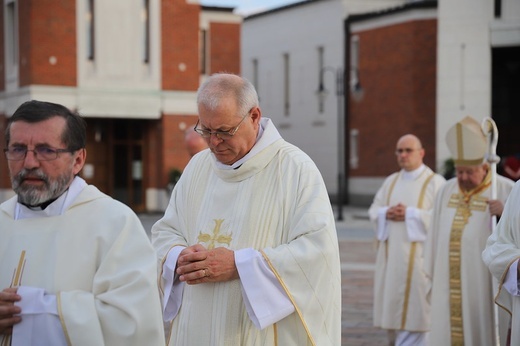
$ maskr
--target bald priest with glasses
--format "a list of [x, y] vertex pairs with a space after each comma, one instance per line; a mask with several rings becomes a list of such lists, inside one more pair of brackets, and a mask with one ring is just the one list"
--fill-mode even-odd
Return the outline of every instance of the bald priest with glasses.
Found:
[[427, 299], [427, 280], [422, 271], [423, 263], [423, 245], [427, 237], [435, 195], [445, 182], [444, 178], [433, 171], [423, 163], [425, 151], [419, 138], [412, 134], [405, 134], [397, 141], [395, 153], [400, 170], [387, 177], [377, 192], [369, 209], [369, 216], [374, 225], [377, 241], [377, 254], [374, 281], [374, 304], [373, 313], [374, 325], [387, 331], [392, 345], [400, 346], [405, 345], [429, 345], [427, 340], [430, 322], [430, 305]]
[[250, 82], [236, 75], [216, 74], [208, 78], [199, 88], [197, 100], [199, 119], [195, 129], [207, 141], [209, 148], [195, 155], [187, 166], [175, 188], [164, 217], [152, 227], [152, 242], [158, 254], [164, 318], [167, 323], [169, 345], [339, 345], [341, 338], [341, 294], [340, 263], [334, 217], [325, 185], [316, 165], [304, 152], [283, 140], [270, 119], [262, 118], [256, 91]]
[[8, 120], [6, 131], [6, 146], [4, 150], [15, 196], [0, 205], [0, 345], [24, 346], [37, 345], [136, 345], [164, 345], [164, 333], [157, 281], [156, 256], [140, 221], [130, 208], [104, 194], [78, 176], [86, 160], [86, 125], [83, 118], [58, 104], [33, 100], [23, 103]]

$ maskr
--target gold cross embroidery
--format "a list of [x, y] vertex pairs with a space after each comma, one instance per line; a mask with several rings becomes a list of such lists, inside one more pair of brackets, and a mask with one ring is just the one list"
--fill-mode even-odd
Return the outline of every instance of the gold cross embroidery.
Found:
[[213, 235], [207, 234], [208, 233], [203, 234], [199, 231], [198, 241], [201, 243], [209, 243], [207, 249], [209, 250], [215, 248], [215, 243], [224, 243], [229, 246], [232, 239], [232, 232], [228, 235], [220, 235], [220, 229], [224, 219], [215, 219], [215, 227], [213, 231]]

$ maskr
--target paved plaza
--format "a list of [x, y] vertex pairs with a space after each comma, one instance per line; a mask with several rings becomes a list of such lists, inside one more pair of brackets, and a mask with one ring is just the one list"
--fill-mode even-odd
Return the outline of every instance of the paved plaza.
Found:
[[[373, 232], [367, 216], [367, 209], [348, 206], [344, 208], [343, 221], [337, 221], [336, 226], [338, 234], [341, 261], [342, 279], [342, 346], [384, 346], [388, 345], [386, 333], [372, 326], [373, 281], [375, 257], [376, 253]], [[145, 228], [149, 232], [154, 222], [163, 215], [156, 214], [143, 214], [139, 216]]]
[[373, 288], [374, 265], [376, 254], [373, 229], [368, 220], [367, 209], [347, 207], [344, 211], [344, 220], [336, 223], [338, 234], [341, 261], [342, 277], [342, 346], [385, 346], [389, 344], [385, 332], [372, 326]]

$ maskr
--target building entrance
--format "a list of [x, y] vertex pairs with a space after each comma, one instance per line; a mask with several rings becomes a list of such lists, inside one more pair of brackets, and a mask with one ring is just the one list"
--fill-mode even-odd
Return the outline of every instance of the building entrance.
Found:
[[105, 193], [129, 206], [136, 212], [145, 211], [145, 198], [143, 178], [145, 164], [144, 135], [147, 128], [146, 120], [130, 119], [87, 119], [88, 125], [87, 154], [87, 161], [82, 175], [88, 182], [95, 185]]
[[[492, 117], [495, 121], [499, 131], [499, 135], [497, 147], [497, 154], [502, 157], [501, 163], [498, 168], [499, 172], [516, 180], [520, 177], [520, 141], [518, 141], [518, 135], [520, 132], [520, 46], [508, 47], [493, 48], [492, 53]], [[507, 166], [514, 171], [509, 174], [505, 174], [504, 169]]]

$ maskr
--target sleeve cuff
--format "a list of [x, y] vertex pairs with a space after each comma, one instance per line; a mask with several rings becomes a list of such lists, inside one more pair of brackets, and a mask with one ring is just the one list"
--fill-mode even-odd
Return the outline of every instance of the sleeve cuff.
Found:
[[243, 298], [246, 305], [246, 309], [251, 320], [258, 329], [262, 329], [277, 322], [293, 313], [295, 309], [280, 283], [268, 266], [260, 253], [254, 249], [248, 248], [235, 251], [235, 261], [240, 277]]

